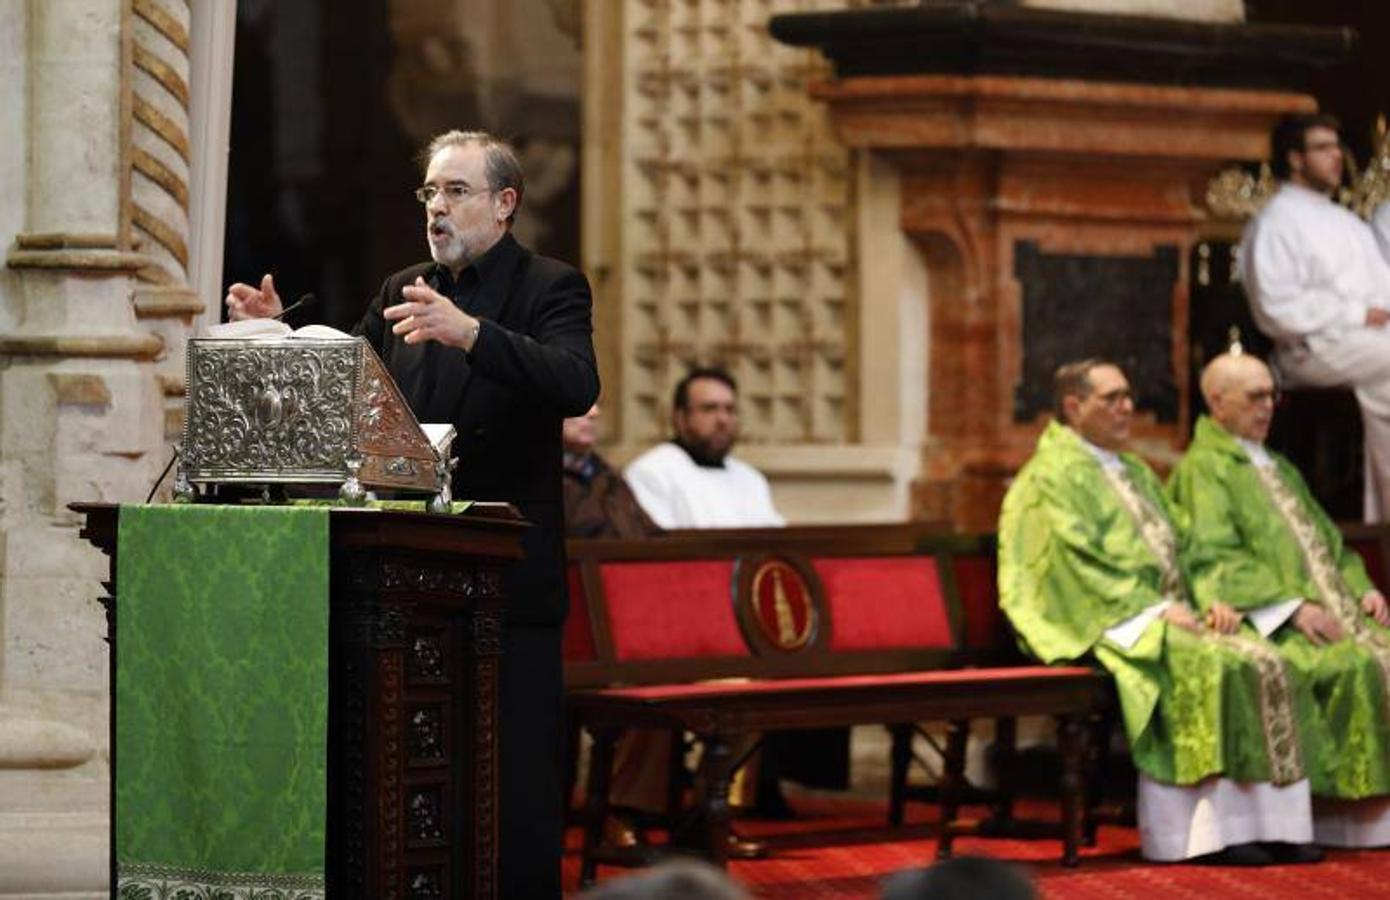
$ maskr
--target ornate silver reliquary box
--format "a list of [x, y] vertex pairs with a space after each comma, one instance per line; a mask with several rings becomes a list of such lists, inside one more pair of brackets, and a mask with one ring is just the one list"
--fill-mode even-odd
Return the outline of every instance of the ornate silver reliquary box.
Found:
[[360, 502], [369, 488], [431, 492], [447, 506], [452, 428], [432, 426], [433, 441], [416, 420], [395, 383], [369, 344], [363, 338], [265, 337], [259, 338], [195, 338], [188, 341], [185, 421], [176, 496], [192, 496], [194, 483], [288, 484], [299, 483], [338, 483], [343, 498]]

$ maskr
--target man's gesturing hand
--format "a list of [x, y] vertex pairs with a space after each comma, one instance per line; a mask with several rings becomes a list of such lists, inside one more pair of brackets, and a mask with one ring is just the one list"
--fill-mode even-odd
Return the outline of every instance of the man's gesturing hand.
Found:
[[1203, 624], [1195, 615], [1191, 608], [1181, 603], [1173, 602], [1163, 612], [1161, 617], [1174, 625], [1194, 633], [1200, 633], [1203, 629]]
[[1315, 645], [1321, 645], [1341, 640], [1344, 634], [1340, 624], [1320, 606], [1304, 601], [1293, 614], [1293, 625]]
[[1206, 624], [1219, 634], [1232, 634], [1237, 631], [1242, 620], [1242, 614], [1229, 605], [1219, 601], [1213, 603], [1205, 618]]
[[283, 310], [282, 302], [275, 288], [272, 274], [266, 274], [262, 280], [259, 289], [242, 283], [235, 283], [229, 287], [225, 302], [231, 322], [247, 319], [279, 316]]
[[451, 301], [428, 286], [421, 277], [417, 277], [415, 283], [404, 287], [402, 291], [405, 302], [388, 307], [383, 312], [384, 318], [395, 323], [392, 327], [393, 334], [404, 336], [405, 343], [416, 343], [431, 340], [470, 351], [478, 334], [479, 320], [463, 312]]

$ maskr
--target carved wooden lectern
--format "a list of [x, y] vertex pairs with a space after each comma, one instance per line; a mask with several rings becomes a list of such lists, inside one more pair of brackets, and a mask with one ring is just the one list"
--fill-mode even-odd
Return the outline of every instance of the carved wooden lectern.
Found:
[[[521, 555], [520, 538], [526, 524], [508, 504], [485, 504], [454, 516], [344, 508], [330, 511], [329, 703], [326, 886], [330, 898], [497, 898], [498, 679], [502, 621], [501, 569]], [[110, 557], [111, 580], [105, 583], [113, 687], [117, 657], [115, 618], [119, 613], [117, 570], [119, 506], [75, 503], [72, 508], [87, 517], [81, 534]], [[117, 766], [114, 709], [111, 740], [113, 778]]]

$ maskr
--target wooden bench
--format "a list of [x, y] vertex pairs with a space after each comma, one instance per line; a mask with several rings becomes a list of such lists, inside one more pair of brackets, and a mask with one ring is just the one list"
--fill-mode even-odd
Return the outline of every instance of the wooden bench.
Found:
[[1045, 715], [1058, 719], [1061, 763], [1063, 864], [1075, 865], [1083, 831], [1083, 762], [1087, 721], [1109, 701], [1109, 678], [1091, 668], [1029, 666], [998, 636], [1005, 632], [995, 600], [993, 539], [945, 534], [917, 524], [686, 533], [641, 541], [571, 541], [571, 612], [565, 636], [568, 706], [574, 721], [592, 734], [581, 878], [589, 884], [599, 863], [632, 863], [631, 855], [602, 844], [615, 740], [624, 728], [656, 728], [693, 733], [704, 749], [695, 784], [698, 843], [710, 859], [723, 865], [729, 826], [728, 786], [737, 764], [730, 750], [738, 736], [779, 730], [882, 724], [894, 729], [892, 817], [900, 823], [902, 804], [913, 797], [906, 784], [912, 730], [919, 721], [954, 723], [940, 791], [942, 810], [939, 856], [950, 855], [952, 839], [979, 827], [958, 817], [966, 729], [971, 719]]

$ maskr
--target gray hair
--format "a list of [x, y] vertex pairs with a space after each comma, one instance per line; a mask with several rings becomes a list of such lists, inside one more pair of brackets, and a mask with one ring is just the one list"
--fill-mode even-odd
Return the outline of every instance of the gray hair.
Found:
[[508, 225], [514, 221], [516, 210], [520, 208], [524, 187], [522, 168], [514, 148], [508, 143], [484, 131], [466, 131], [455, 129], [438, 135], [431, 140], [422, 154], [422, 169], [441, 151], [449, 147], [475, 144], [481, 147], [485, 154], [485, 171], [490, 191], [496, 192], [509, 188], [514, 189], [516, 200], [512, 214], [508, 218]]
[[1059, 423], [1068, 424], [1064, 406], [1065, 398], [1072, 395], [1084, 400], [1091, 394], [1093, 388], [1090, 382], [1090, 374], [1094, 369], [1105, 366], [1121, 369], [1116, 363], [1102, 357], [1091, 357], [1064, 364], [1058, 367], [1054, 374], [1053, 385], [1053, 413]]

